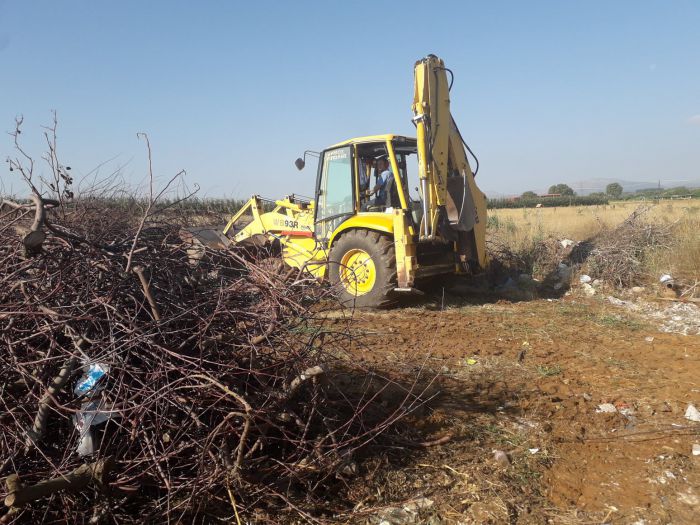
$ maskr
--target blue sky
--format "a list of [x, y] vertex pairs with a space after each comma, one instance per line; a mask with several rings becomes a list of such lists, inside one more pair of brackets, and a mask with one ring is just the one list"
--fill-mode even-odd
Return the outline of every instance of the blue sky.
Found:
[[[700, 2], [693, 1], [359, 2], [88, 1], [0, 0], [0, 130], [11, 131], [16, 114], [25, 115], [24, 143], [35, 156], [42, 154], [41, 125], [50, 122], [52, 109], [58, 110], [60, 154], [77, 176], [116, 156], [106, 169], [120, 166], [131, 185], [143, 182], [146, 174], [144, 147], [135, 133], [148, 132], [153, 148], [155, 172], [162, 180], [184, 168], [189, 184], [199, 183], [205, 196], [281, 196], [290, 192], [311, 193], [315, 174], [309, 169], [298, 173], [292, 162], [304, 149], [318, 149], [354, 136], [388, 132], [412, 134], [411, 113], [413, 62], [429, 53], [437, 53], [456, 74], [451, 107], [463, 134], [480, 159], [479, 185], [488, 192], [505, 194], [545, 190], [549, 184], [607, 177], [643, 181], [700, 179]], [[0, 166], [4, 190], [18, 192], [19, 184]], [[0, 157], [13, 155], [10, 136], [0, 137]]]

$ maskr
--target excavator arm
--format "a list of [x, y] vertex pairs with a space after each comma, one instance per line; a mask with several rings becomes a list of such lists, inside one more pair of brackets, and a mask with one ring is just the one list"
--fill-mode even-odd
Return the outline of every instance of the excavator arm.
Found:
[[486, 207], [485, 196], [477, 187], [465, 150], [465, 145], [450, 110], [448, 71], [442, 60], [432, 54], [415, 63], [414, 80], [413, 122], [416, 126], [419, 176], [423, 210], [423, 218], [419, 230], [421, 240], [446, 239], [456, 242], [456, 250], [465, 266], [477, 264], [483, 268], [486, 264], [485, 237]]

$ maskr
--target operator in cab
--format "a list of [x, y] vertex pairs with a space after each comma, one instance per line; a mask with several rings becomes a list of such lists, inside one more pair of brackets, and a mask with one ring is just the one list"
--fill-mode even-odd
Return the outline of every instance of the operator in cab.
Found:
[[372, 203], [373, 206], [385, 206], [387, 202], [387, 187], [390, 181], [393, 181], [394, 176], [391, 170], [391, 167], [388, 159], [382, 157], [377, 164], [377, 174], [375, 187], [370, 193], [370, 195], [377, 195]]

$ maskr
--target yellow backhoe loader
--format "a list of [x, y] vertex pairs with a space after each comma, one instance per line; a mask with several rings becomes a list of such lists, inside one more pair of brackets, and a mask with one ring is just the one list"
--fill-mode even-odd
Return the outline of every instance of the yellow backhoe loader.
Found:
[[[272, 203], [254, 195], [230, 220], [223, 231], [225, 242], [242, 243], [254, 240], [278, 243], [285, 263], [338, 286], [344, 303], [358, 306], [382, 306], [395, 301], [402, 292], [415, 292], [416, 280], [441, 274], [474, 273], [484, 268], [487, 262], [485, 247], [486, 203], [484, 194], [478, 188], [467, 158], [467, 147], [450, 112], [448, 74], [453, 75], [438, 56], [430, 55], [415, 64], [413, 109], [416, 138], [390, 134], [361, 137], [336, 144], [319, 153], [315, 195], [313, 201], [290, 196]], [[298, 169], [304, 169], [309, 151], [295, 162]], [[411, 194], [411, 176], [416, 178], [415, 194]], [[409, 165], [415, 166], [415, 173], [409, 173]]]

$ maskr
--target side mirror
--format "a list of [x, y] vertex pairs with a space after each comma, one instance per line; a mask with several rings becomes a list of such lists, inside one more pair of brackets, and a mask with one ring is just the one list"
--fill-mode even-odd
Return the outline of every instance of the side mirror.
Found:
[[305, 161], [301, 158], [297, 158], [294, 163], [297, 169], [301, 171], [305, 166]]

